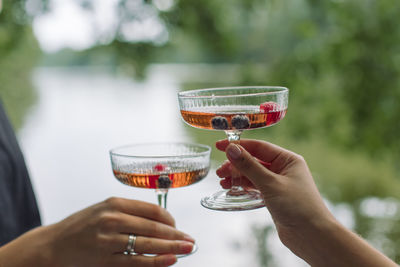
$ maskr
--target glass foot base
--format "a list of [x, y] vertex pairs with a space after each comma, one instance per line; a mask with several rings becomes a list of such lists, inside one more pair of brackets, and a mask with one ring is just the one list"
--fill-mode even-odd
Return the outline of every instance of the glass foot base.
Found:
[[206, 208], [214, 210], [227, 211], [236, 211], [251, 210], [259, 208], [264, 207], [264, 202], [260, 192], [256, 191], [244, 191], [247, 193], [234, 196], [227, 194], [229, 191], [225, 189], [224, 191], [220, 191], [216, 193], [209, 197], [204, 197], [201, 201], [201, 205]]

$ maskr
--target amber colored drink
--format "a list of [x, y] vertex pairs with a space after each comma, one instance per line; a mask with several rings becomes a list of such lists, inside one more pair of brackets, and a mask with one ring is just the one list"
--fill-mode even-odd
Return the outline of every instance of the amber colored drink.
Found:
[[197, 182], [203, 179], [207, 174], [209, 170], [208, 168], [201, 168], [203, 169], [191, 170], [181, 170], [183, 171], [176, 170], [172, 173], [151, 173], [153, 172], [145, 173], [139, 173], [113, 170], [115, 177], [121, 182], [128, 185], [136, 187], [157, 189], [155, 188], [164, 188], [159, 181], [163, 178], [168, 177], [171, 182], [168, 188], [174, 188], [187, 186]]
[[216, 128], [212, 124], [212, 120], [217, 117], [221, 117], [225, 118], [227, 122], [227, 127], [218, 130], [232, 130], [236, 129], [232, 124], [232, 119], [236, 116], [241, 115], [247, 117], [248, 121], [248, 125], [245, 129], [251, 129], [264, 127], [271, 126], [283, 119], [286, 113], [286, 110], [276, 111], [272, 111], [264, 113], [260, 112], [213, 112], [193, 111], [181, 110], [181, 114], [184, 120], [189, 124], [194, 127], [212, 130]]

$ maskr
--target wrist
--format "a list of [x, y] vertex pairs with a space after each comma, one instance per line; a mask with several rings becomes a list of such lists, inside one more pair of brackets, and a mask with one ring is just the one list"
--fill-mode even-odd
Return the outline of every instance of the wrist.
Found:
[[54, 266], [53, 256], [51, 242], [51, 235], [49, 227], [41, 226], [27, 232], [0, 248], [0, 266], [8, 267], [41, 266], [45, 267], [48, 266]]
[[[53, 235], [51, 230], [51, 226], [42, 226], [34, 229], [21, 236], [21, 243], [26, 247], [23, 250], [26, 255], [26, 259], [23, 260], [27, 263], [32, 261], [36, 264], [32, 264], [32, 266], [41, 266], [45, 267], [49, 266], [56, 266], [54, 260], [53, 245]], [[26, 248], [29, 247], [29, 249]]]
[[306, 227], [300, 229], [295, 236], [296, 243], [289, 247], [293, 252], [312, 266], [336, 267], [337, 266], [350, 267], [354, 266], [375, 267], [393, 267], [397, 265], [383, 254], [371, 246], [364, 240], [354, 233], [343, 226], [333, 217], [311, 223]]
[[311, 220], [306, 223], [300, 225], [296, 225], [292, 227], [285, 226], [283, 227], [277, 226], [280, 238], [283, 244], [291, 250], [295, 254], [313, 266], [326, 266], [327, 262], [331, 261], [331, 254], [329, 257], [329, 252], [330, 240], [341, 232], [346, 229], [332, 216], [327, 216], [325, 217]]
[[332, 216], [331, 218], [327, 218], [319, 221], [315, 221], [311, 224], [309, 228], [306, 228], [302, 237], [304, 241], [302, 247], [303, 259], [308, 262], [312, 266], [340, 266], [340, 264], [335, 263], [335, 258], [340, 257], [339, 255], [335, 255], [341, 248], [338, 247], [337, 238], [346, 235], [349, 231], [342, 225]]
[[37, 266], [60, 266], [57, 261], [56, 253], [54, 244], [55, 242], [55, 236], [53, 228], [54, 228], [54, 225], [48, 225], [50, 226], [45, 226], [37, 228], [37, 232], [35, 238], [39, 239], [35, 250], [38, 251], [38, 259], [40, 262], [42, 264]]

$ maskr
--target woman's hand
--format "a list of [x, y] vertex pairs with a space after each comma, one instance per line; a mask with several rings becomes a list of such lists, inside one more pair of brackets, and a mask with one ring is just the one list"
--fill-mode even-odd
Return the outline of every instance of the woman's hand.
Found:
[[227, 140], [223, 140], [216, 143], [218, 149], [226, 152], [229, 161], [223, 164], [217, 171], [217, 175], [222, 178], [221, 185], [225, 188], [230, 188], [230, 172], [232, 163], [244, 176], [242, 179], [242, 186], [247, 187], [254, 187], [260, 191], [264, 198], [265, 204], [276, 224], [282, 242], [290, 244], [290, 240], [291, 232], [297, 230], [299, 226], [307, 225], [314, 221], [329, 220], [333, 218], [331, 214], [324, 204], [306, 163], [301, 156], [265, 141], [251, 140], [241, 140], [240, 145], [230, 144]]
[[305, 160], [301, 156], [265, 141], [251, 140], [241, 140], [239, 145], [231, 144], [226, 140], [216, 142], [217, 148], [226, 152], [229, 162], [224, 164], [216, 172], [223, 179], [221, 183], [224, 188], [230, 188], [230, 170], [233, 166], [243, 174], [242, 185], [246, 187], [255, 187], [262, 193], [266, 206], [270, 212], [282, 242], [297, 255], [305, 260], [312, 266], [334, 267], [339, 266], [347, 267], [359, 266], [370, 267], [397, 266], [396, 264], [371, 246], [357, 235], [353, 233], [338, 223], [325, 205], [314, 182]]
[[[41, 253], [41, 266], [77, 267], [136, 266], [150, 267], [157, 266], [170, 266], [176, 262], [176, 254], [186, 254], [192, 251], [194, 241], [191, 237], [176, 229], [174, 219], [166, 210], [155, 205], [140, 201], [117, 198], [112, 198], [92, 206], [74, 214], [60, 222], [49, 226], [41, 227], [29, 232], [0, 249], [0, 266], [2, 262], [1, 258], [3, 248], [18, 254], [29, 246]], [[134, 249], [137, 255], [123, 255], [127, 247], [129, 233], [137, 236]], [[16, 257], [16, 264], [3, 266], [27, 266], [24, 257]], [[146, 256], [140, 254], [157, 254], [157, 256]]]
[[301, 254], [301, 242], [305, 241], [301, 235], [306, 234], [308, 229], [313, 228], [315, 225], [329, 223], [336, 220], [335, 219], [325, 205], [316, 186], [306, 163], [303, 158], [299, 155], [267, 142], [256, 140], [247, 140], [245, 139], [240, 141], [240, 145], [230, 144], [227, 140], [217, 141], [216, 146], [220, 151], [225, 151], [229, 161], [224, 163], [217, 171], [217, 175], [222, 178], [221, 185], [225, 188], [230, 188], [230, 172], [232, 165], [243, 174], [241, 181], [244, 188], [254, 187], [262, 193], [265, 204], [269, 211], [276, 226], [281, 241], [297, 255]]

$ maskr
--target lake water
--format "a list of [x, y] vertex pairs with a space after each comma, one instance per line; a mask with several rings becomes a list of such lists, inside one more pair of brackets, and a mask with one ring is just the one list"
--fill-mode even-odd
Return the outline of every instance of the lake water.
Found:
[[[29, 113], [25, 123], [18, 135], [24, 152], [38, 200], [44, 224], [54, 223], [81, 209], [112, 196], [131, 198], [156, 203], [155, 193], [151, 190], [132, 188], [119, 183], [113, 176], [108, 152], [110, 148], [124, 144], [157, 141], [193, 141], [180, 117], [176, 95], [183, 79], [190, 79], [187, 68], [167, 65], [150, 67], [149, 78], [141, 83], [127, 77], [116, 75], [106, 69], [58, 68], [40, 68], [35, 71], [33, 77], [38, 96], [38, 101]], [[251, 227], [271, 225], [271, 219], [266, 208], [244, 212], [218, 212], [205, 209], [198, 203], [202, 196], [207, 195], [219, 189], [219, 184], [215, 174], [217, 163], [213, 162], [212, 169], [207, 177], [199, 183], [188, 187], [170, 190], [168, 198], [168, 209], [175, 218], [178, 228], [190, 234], [196, 239], [199, 249], [196, 254], [179, 260], [175, 266], [203, 267], [208, 266], [258, 266], [256, 252], [258, 247]], [[270, 249], [277, 261], [275, 266], [307, 266], [282, 245], [274, 232], [267, 241]]]

